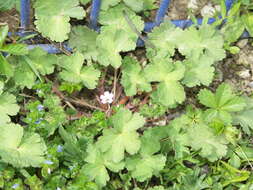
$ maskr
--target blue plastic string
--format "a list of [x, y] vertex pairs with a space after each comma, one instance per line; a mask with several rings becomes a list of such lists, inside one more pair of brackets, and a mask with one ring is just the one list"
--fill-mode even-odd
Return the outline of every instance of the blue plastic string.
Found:
[[161, 1], [160, 6], [157, 12], [155, 20], [155, 23], [159, 24], [163, 21], [167, 11], [168, 11], [169, 6], [170, 4], [170, 0], [162, 0], [162, 3]]
[[30, 24], [30, 0], [20, 0], [20, 6], [21, 4], [20, 11], [20, 17], [21, 27], [21, 31], [26, 31], [24, 30], [28, 29], [28, 28]]
[[231, 8], [233, 4], [234, 0], [226, 0], [225, 5], [226, 3], [226, 11], [228, 12]]
[[101, 0], [93, 0], [92, 3], [90, 15], [90, 28], [91, 28], [97, 31], [98, 29], [98, 25], [97, 27], [99, 12], [100, 12]]

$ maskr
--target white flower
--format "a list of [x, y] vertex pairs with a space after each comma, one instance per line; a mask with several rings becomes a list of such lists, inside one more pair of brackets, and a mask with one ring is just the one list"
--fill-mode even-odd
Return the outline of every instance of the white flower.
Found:
[[193, 9], [194, 10], [198, 9], [198, 4], [197, 0], [190, 0], [190, 1], [187, 6], [188, 6], [189, 9]]
[[214, 16], [214, 15], [216, 11], [214, 7], [209, 3], [209, 4], [204, 6], [201, 11], [201, 15], [204, 17], [210, 17]]
[[49, 167], [47, 170], [48, 174], [51, 174], [51, 169]]
[[111, 104], [113, 101], [113, 96], [115, 96], [111, 93], [107, 91], [105, 91], [103, 95], [100, 96], [101, 102], [104, 104]]
[[56, 190], [61, 190], [60, 186], [59, 188], [58, 186]]

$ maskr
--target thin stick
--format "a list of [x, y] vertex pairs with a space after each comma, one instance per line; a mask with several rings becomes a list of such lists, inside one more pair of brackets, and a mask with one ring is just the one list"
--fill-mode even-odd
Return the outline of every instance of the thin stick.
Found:
[[35, 99], [35, 97], [22, 93], [21, 93], [18, 95], [25, 97]]
[[67, 103], [67, 105], [72, 105], [69, 107], [74, 108], [74, 106], [69, 102], [71, 102], [80, 106], [80, 105], [83, 106], [88, 107], [92, 109], [101, 110], [99, 111], [104, 111], [104, 110], [98, 107], [91, 105], [83, 100], [68, 98], [63, 95], [56, 87], [53, 87], [53, 93], [54, 91], [56, 95], [57, 95]]
[[113, 96], [115, 100], [116, 93], [117, 79], [117, 69], [115, 69], [114, 72], [114, 78], [113, 91]]
[[236, 144], [241, 151], [243, 155], [247, 161], [252, 171], [253, 171], [253, 166], [249, 160], [248, 157], [244, 151], [241, 147], [240, 145]]
[[105, 79], [107, 71], [107, 67], [106, 67], [103, 73], [103, 75], [100, 81], [99, 88], [99, 92], [100, 94], [104, 93], [104, 87]]
[[[52, 90], [60, 99], [64, 100], [65, 103], [71, 108], [75, 110], [77, 109], [67, 100], [63, 94], [63, 93], [60, 92], [57, 87], [53, 85]], [[51, 81], [50, 80], [46, 78], [47, 81]]]
[[82, 99], [74, 99], [68, 98], [67, 100], [71, 102], [80, 106], [80, 105], [83, 106], [88, 107], [92, 109], [100, 110], [101, 111], [105, 111], [105, 110], [96, 106], [91, 105]]
[[[62, 46], [62, 43], [58, 44], [54, 42], [48, 38], [46, 38], [53, 46], [57, 48], [63, 53], [66, 55], [70, 56], [71, 54], [72, 53], [67, 50]], [[39, 33], [37, 29], [33, 27], [32, 30], [38, 32]]]
[[[118, 86], [120, 87], [117, 89], [118, 92], [116, 96], [115, 97], [114, 102], [114, 106], [116, 104], [117, 106], [116, 101], [117, 103], [122, 93], [122, 86]], [[120, 104], [119, 102], [118, 104]]]
[[133, 31], [134, 32], [137, 34], [139, 38], [140, 38], [144, 41], [146, 45], [152, 47], [150, 48], [156, 49], [155, 45], [148, 40], [148, 39], [143, 36], [142, 35], [138, 30], [134, 24], [131, 20], [126, 11], [124, 10], [122, 11], [125, 19], [130, 27]]
[[76, 110], [76, 109], [70, 102], [66, 101], [65, 101], [68, 106], [73, 109]]

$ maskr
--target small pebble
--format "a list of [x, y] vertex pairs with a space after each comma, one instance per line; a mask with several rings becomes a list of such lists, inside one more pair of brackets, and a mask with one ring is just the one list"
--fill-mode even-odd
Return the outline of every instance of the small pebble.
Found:
[[251, 88], [253, 88], [253, 81], [249, 82], [248, 86]]
[[246, 69], [248, 70], [239, 71], [238, 73], [239, 77], [243, 78], [244, 79], [249, 78], [251, 76], [250, 71], [251, 70]]
[[201, 16], [204, 17], [210, 17], [214, 16], [214, 15], [216, 11], [215, 9], [211, 4], [210, 2], [209, 4], [204, 6], [201, 10]]
[[243, 39], [239, 41], [236, 43], [237, 46], [242, 49], [243, 48], [247, 45], [248, 41], [248, 39]]

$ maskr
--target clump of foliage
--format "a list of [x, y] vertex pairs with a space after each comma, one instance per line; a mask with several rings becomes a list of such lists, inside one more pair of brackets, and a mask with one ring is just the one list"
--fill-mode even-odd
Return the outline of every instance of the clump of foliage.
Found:
[[[148, 190], [229, 190], [234, 189], [245, 190], [252, 189], [252, 167], [253, 152], [251, 139], [253, 127], [253, 101], [251, 96], [245, 96], [242, 92], [238, 92], [227, 82], [214, 82], [217, 67], [229, 52], [236, 53], [237, 48], [234, 44], [245, 29], [252, 35], [252, 3], [246, 0], [237, 2], [228, 14], [221, 2], [221, 13], [223, 18], [228, 20], [221, 28], [221, 19], [209, 26], [205, 18], [201, 26], [195, 24], [182, 30], [167, 21], [157, 26], [148, 34], [146, 46], [141, 49], [136, 49], [136, 42], [140, 36], [129, 24], [129, 18], [137, 31], [142, 31], [145, 23], [141, 15], [147, 15], [149, 11], [157, 8], [156, 0], [110, 0], [102, 1], [99, 19], [100, 31], [95, 31], [77, 21], [85, 18], [90, 6], [90, 0], [33, 0], [35, 26], [41, 36], [55, 42], [67, 41], [73, 52], [69, 52], [60, 44], [63, 54], [49, 54], [39, 47], [31, 49], [28, 45], [21, 43], [24, 39], [8, 38], [8, 26], [0, 26], [0, 59], [0, 189], [35, 190], [77, 190], [81, 189], [94, 190], [104, 189], [109, 190], [121, 189]], [[0, 7], [1, 11], [15, 7], [16, 0], [8, 0]], [[217, 30], [218, 25], [222, 30]]]

